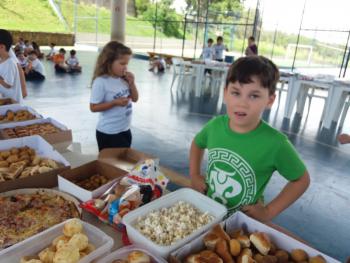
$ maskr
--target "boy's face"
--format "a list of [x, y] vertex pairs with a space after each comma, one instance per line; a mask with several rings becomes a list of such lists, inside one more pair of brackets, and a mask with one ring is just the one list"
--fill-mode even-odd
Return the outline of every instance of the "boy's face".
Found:
[[30, 54], [29, 56], [29, 60], [33, 61], [38, 57], [34, 54]]
[[217, 44], [220, 45], [223, 43], [223, 40], [217, 40]]
[[208, 42], [208, 47], [211, 47], [212, 46], [212, 42]]
[[230, 128], [237, 132], [244, 133], [248, 132], [255, 129], [258, 125], [260, 121], [261, 115], [265, 109], [271, 107], [275, 99], [275, 95], [269, 95], [268, 89], [261, 86], [260, 81], [256, 77], [252, 77], [253, 82], [246, 84], [241, 84], [238, 82], [233, 83], [229, 83], [224, 92], [224, 100], [226, 104], [227, 109], [227, 113], [230, 119]]

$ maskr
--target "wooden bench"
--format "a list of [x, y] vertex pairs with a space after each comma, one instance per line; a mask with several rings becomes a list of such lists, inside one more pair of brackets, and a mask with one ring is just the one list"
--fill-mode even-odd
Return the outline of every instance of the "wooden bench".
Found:
[[186, 61], [191, 61], [194, 59], [192, 58], [186, 57], [173, 55], [169, 54], [154, 52], [150, 52], [152, 51], [148, 52], [150, 62], [151, 62], [156, 58], [154, 57], [158, 57], [162, 56], [165, 59], [166, 65], [169, 68], [172, 64], [172, 58], [181, 58], [185, 60]]

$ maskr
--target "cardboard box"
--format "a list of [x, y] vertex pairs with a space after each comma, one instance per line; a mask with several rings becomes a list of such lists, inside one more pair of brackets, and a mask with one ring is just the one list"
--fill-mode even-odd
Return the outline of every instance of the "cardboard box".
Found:
[[[59, 190], [66, 192], [76, 197], [82, 201], [87, 201], [99, 196], [105, 192], [116, 181], [123, 176], [128, 172], [118, 168], [105, 163], [98, 160], [95, 160], [76, 168], [69, 170], [63, 172], [59, 174], [58, 178], [58, 182]], [[81, 187], [74, 183], [74, 181], [80, 181], [89, 178], [96, 174], [105, 176], [113, 180], [92, 191], [87, 190]]]
[[[323, 256], [327, 263], [340, 263], [340, 262], [312, 248], [301, 242], [296, 240], [291, 237], [247, 216], [241, 212], [237, 212], [223, 222], [225, 226], [227, 232], [233, 231], [237, 229], [241, 228], [250, 233], [258, 231], [266, 233], [274, 244], [281, 249], [285, 250], [289, 252], [294, 249], [303, 249], [311, 257], [319, 255]], [[182, 262], [186, 257], [190, 255], [198, 252], [205, 249], [203, 241], [203, 237], [208, 233], [204, 233], [204, 234], [193, 240], [184, 246], [177, 250], [172, 253], [169, 257], [169, 262], [174, 263], [178, 263]]]
[[100, 160], [111, 165], [119, 168], [126, 171], [130, 172], [137, 162], [147, 159], [157, 159], [157, 157], [152, 156], [152, 155], [141, 152], [131, 148], [106, 148], [99, 153], [98, 158]]
[[13, 147], [22, 147], [27, 146], [36, 150], [37, 155], [55, 160], [63, 165], [63, 167], [44, 173], [37, 175], [19, 179], [0, 182], [0, 192], [23, 188], [50, 188], [54, 187], [58, 185], [57, 174], [61, 172], [70, 168], [69, 162], [61, 155], [47, 142], [41, 137], [35, 134], [34, 136], [12, 139], [1, 141], [0, 146], [0, 150], [4, 150], [9, 149]]
[[40, 135], [42, 137], [56, 148], [54, 144], [59, 144], [60, 146], [60, 151], [62, 147], [63, 148], [66, 149], [72, 142], [72, 131], [67, 128], [67, 127], [55, 120], [51, 118], [47, 118], [45, 119], [35, 119], [23, 122], [10, 122], [2, 124], [0, 124], [0, 139], [10, 139], [4, 131], [4, 129], [9, 128], [13, 128], [21, 126], [21, 127], [30, 125], [35, 124], [46, 123], [50, 123], [62, 130], [58, 132], [50, 134]]
[[[109, 148], [101, 151], [98, 158], [102, 161], [110, 164], [124, 170], [129, 171], [134, 167], [136, 163], [142, 160], [147, 159], [153, 159], [157, 158], [157, 157], [141, 152], [131, 148]], [[162, 166], [160, 166], [161, 172], [173, 183], [185, 187], [190, 187], [191, 183], [189, 178], [172, 170]]]
[[0, 98], [0, 107], [6, 106], [9, 105], [17, 104], [19, 103], [11, 98]]
[[[36, 111], [32, 108], [27, 106], [23, 106], [19, 104], [14, 104], [12, 105], [8, 105], [0, 107], [0, 115], [4, 115], [10, 110], [14, 112], [16, 112], [20, 110], [26, 110], [35, 115], [37, 119], [40, 119], [44, 117], [41, 115]], [[0, 129], [2, 129], [3, 125], [5, 125], [9, 123], [25, 123], [29, 121], [19, 121], [21, 122], [0, 122]], [[32, 120], [28, 120], [30, 121]]]

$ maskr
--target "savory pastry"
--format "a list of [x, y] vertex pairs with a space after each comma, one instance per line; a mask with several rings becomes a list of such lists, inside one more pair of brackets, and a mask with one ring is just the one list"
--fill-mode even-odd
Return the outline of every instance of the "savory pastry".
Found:
[[81, 233], [83, 229], [83, 227], [81, 223], [78, 219], [73, 219], [71, 220], [65, 224], [63, 230], [63, 234], [68, 237], [72, 237], [74, 234]]
[[132, 252], [128, 254], [128, 263], [151, 263], [151, 260], [149, 256], [141, 251], [132, 251]]
[[267, 255], [271, 247], [269, 240], [267, 239], [265, 234], [258, 232], [257, 232], [250, 235], [250, 240], [259, 252], [264, 255]]
[[75, 247], [69, 245], [62, 248], [56, 252], [53, 261], [53, 263], [76, 263], [78, 262], [80, 258], [79, 249]]
[[258, 263], [262, 263], [263, 261], [264, 256], [259, 253], [258, 253], [254, 255], [253, 259]]
[[53, 251], [50, 247], [48, 248], [47, 248], [42, 251], [38, 254], [40, 260], [44, 263], [51, 263], [53, 262], [54, 254], [55, 256], [55, 251]]
[[306, 252], [304, 250], [300, 249], [295, 249], [291, 251], [291, 258], [295, 261], [297, 262], [306, 261], [308, 260], [308, 256]]
[[68, 245], [71, 245], [78, 248], [79, 250], [80, 251], [81, 251], [87, 248], [88, 244], [88, 238], [85, 234], [79, 233], [75, 234], [74, 234], [68, 242]]
[[240, 254], [241, 250], [241, 244], [235, 239], [231, 239], [229, 243], [230, 251], [231, 255], [236, 257], [237, 256]]

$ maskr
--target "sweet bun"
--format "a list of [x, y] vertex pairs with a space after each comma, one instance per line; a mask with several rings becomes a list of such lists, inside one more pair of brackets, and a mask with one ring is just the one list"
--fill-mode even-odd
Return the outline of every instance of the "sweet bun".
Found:
[[308, 256], [306, 252], [304, 250], [300, 249], [295, 249], [291, 251], [291, 258], [295, 261], [297, 262], [306, 261], [308, 260]]
[[73, 219], [71, 220], [65, 224], [63, 230], [63, 234], [68, 237], [72, 237], [74, 234], [81, 233], [83, 229], [82, 223], [77, 219]]
[[69, 238], [63, 235], [57, 237], [52, 241], [52, 245], [55, 247], [56, 247], [58, 242], [61, 240], [63, 240], [66, 244], [69, 240]]
[[221, 226], [221, 225], [218, 224], [214, 226], [211, 232], [212, 233], [219, 237], [228, 242], [230, 241], [230, 239], [229, 235], [225, 232]]
[[230, 252], [232, 256], [238, 256], [240, 254], [241, 250], [241, 244], [235, 239], [231, 239], [229, 243]]
[[309, 263], [326, 263], [326, 260], [320, 255], [316, 255], [318, 256], [312, 257], [309, 259]]
[[70, 245], [78, 248], [80, 252], [81, 251], [88, 247], [88, 238], [85, 234], [79, 233], [75, 234], [74, 234], [68, 242], [68, 245]]
[[69, 246], [65, 246], [56, 252], [53, 261], [53, 263], [76, 263], [78, 262], [80, 258], [79, 249], [75, 247]]
[[216, 244], [220, 239], [216, 234], [209, 232], [208, 234], [204, 236], [203, 241], [205, 245], [206, 248], [210, 250], [214, 250], [216, 245]]
[[50, 249], [51, 248], [47, 248], [43, 250], [38, 254], [40, 260], [44, 263], [52, 263], [53, 261], [53, 257], [54, 259], [55, 252]]
[[262, 254], [265, 255], [267, 255], [271, 247], [271, 245], [269, 241], [266, 236], [263, 233], [257, 232], [250, 235], [250, 240], [258, 251]]
[[235, 238], [240, 242], [242, 248], [249, 248], [250, 246], [250, 240], [248, 236], [244, 235], [241, 235]]
[[225, 263], [233, 263], [234, 261], [229, 251], [228, 244], [227, 246], [227, 241], [223, 239], [220, 239], [217, 243], [215, 248], [215, 252], [222, 258]]
[[67, 241], [61, 239], [61, 240], [58, 241], [56, 245], [56, 251], [57, 251], [63, 248], [64, 247], [66, 247], [68, 243]]
[[141, 251], [134, 251], [128, 254], [128, 262], [131, 263], [149, 263], [151, 262], [151, 258], [148, 255]]

